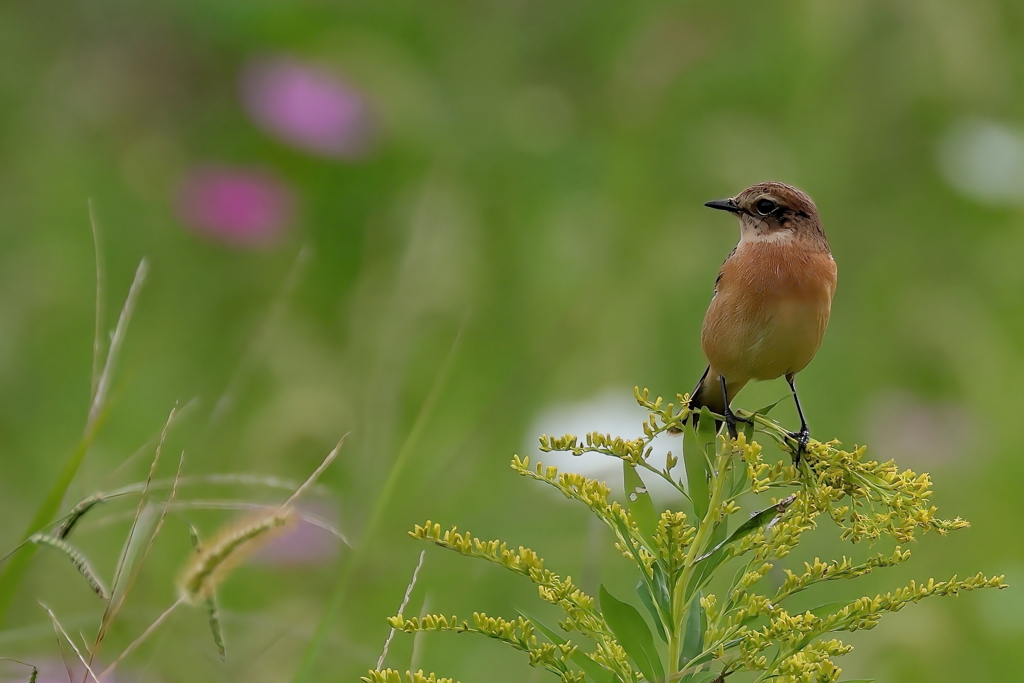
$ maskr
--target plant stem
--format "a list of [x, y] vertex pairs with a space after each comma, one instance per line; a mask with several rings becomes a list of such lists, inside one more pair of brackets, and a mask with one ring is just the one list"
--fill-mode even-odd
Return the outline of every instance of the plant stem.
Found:
[[725, 470], [732, 455], [731, 449], [726, 448], [716, 456], [711, 473], [711, 495], [705, 515], [701, 521], [693, 542], [688, 549], [681, 575], [672, 588], [672, 619], [675, 627], [674, 634], [669, 643], [669, 675], [680, 673], [679, 661], [682, 645], [682, 635], [685, 630], [685, 623], [691, 604], [687, 599], [685, 592], [693, 573], [696, 558], [701, 557], [705, 552], [715, 528], [714, 518], [722, 501], [725, 481]]
[[[668, 666], [669, 672], [668, 676], [670, 681], [673, 675], [678, 673], [677, 669], [679, 661], [682, 645], [683, 629], [678, 627], [673, 629], [669, 635], [668, 650], [668, 657], [669, 661]], [[675, 610], [673, 606], [673, 618], [675, 621]], [[675, 624], [680, 624], [683, 622], [676, 620]]]

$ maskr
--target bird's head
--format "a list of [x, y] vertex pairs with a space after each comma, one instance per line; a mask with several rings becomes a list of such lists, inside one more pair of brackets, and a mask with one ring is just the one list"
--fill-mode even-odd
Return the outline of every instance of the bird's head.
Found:
[[737, 214], [741, 228], [741, 241], [760, 242], [783, 242], [797, 240], [829, 248], [815, 205], [807, 194], [795, 187], [780, 182], [764, 182], [751, 186], [732, 198], [707, 202], [705, 206]]

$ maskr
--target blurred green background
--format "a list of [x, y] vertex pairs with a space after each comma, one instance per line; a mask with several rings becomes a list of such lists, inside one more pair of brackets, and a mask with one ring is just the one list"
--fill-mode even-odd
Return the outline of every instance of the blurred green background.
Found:
[[[1024, 633], [1020, 420], [1024, 371], [1024, 5], [1010, 1], [800, 2], [366, 2], [40, 0], [0, 6], [0, 551], [12, 548], [82, 433], [89, 402], [95, 292], [90, 201], [99, 231], [105, 278], [105, 329], [112, 328], [139, 259], [152, 264], [121, 358], [106, 421], [64, 503], [145, 478], [155, 438], [173, 404], [198, 399], [173, 432], [159, 473], [169, 477], [183, 448], [186, 474], [236, 472], [304, 479], [343, 433], [352, 433], [312, 503], [360, 549], [321, 547], [285, 568], [269, 560], [240, 568], [221, 588], [228, 663], [218, 662], [202, 610], [181, 610], [121, 668], [120, 681], [287, 681], [296, 673], [332, 594], [343, 592], [312, 671], [316, 680], [353, 681], [375, 663], [421, 547], [404, 532], [427, 518], [533, 548], [592, 593], [602, 581], [625, 596], [631, 588], [625, 564], [583, 511], [509, 471], [511, 454], [532, 454], [539, 431], [612, 430], [644, 419], [630, 401], [634, 384], [667, 396], [690, 390], [704, 368], [698, 332], [717, 269], [737, 238], [734, 221], [701, 205], [770, 178], [808, 190], [819, 206], [840, 272], [830, 331], [799, 384], [814, 436], [870, 445], [874, 456], [933, 473], [940, 512], [972, 521], [969, 531], [918, 540], [911, 563], [837, 590], [856, 598], [914, 578], [1005, 572], [1011, 589], [916, 605], [849, 639], [858, 649], [840, 661], [845, 677], [908, 681], [1013, 680]], [[0, 633], [0, 654], [54, 663], [59, 656], [41, 600], [90, 641], [102, 608], [64, 557], [39, 551]], [[534, 588], [499, 569], [430, 548], [408, 611], [513, 616], [515, 606], [538, 609]], [[235, 512], [186, 510], [169, 519], [99, 659], [109, 661], [175, 599], [174, 579], [189, 549], [186, 519], [208, 535]], [[397, 635], [387, 661], [469, 681], [543, 681], [549, 677], [498, 643], [449, 634]], [[137, 501], [110, 503], [75, 530], [75, 541], [109, 578]], [[283, 494], [259, 488], [195, 487], [181, 498], [280, 501]], [[843, 547], [824, 524], [790, 561], [873, 550]], [[786, 394], [782, 381], [746, 388], [737, 404], [752, 409]], [[795, 426], [795, 412], [787, 401], [776, 417]]]

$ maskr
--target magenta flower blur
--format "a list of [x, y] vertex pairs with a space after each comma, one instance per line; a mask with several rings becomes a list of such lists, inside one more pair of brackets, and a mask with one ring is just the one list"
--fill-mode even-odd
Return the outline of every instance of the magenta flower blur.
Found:
[[180, 183], [176, 208], [179, 219], [195, 232], [232, 246], [243, 247], [263, 247], [275, 243], [290, 226], [294, 217], [294, 199], [291, 190], [280, 180], [265, 170], [214, 166], [194, 168]]
[[288, 57], [256, 58], [243, 70], [240, 81], [243, 104], [252, 120], [263, 130], [281, 141], [308, 152], [335, 158], [357, 158], [366, 154], [370, 141], [372, 125], [368, 103], [361, 93], [325, 69], [309, 65]]

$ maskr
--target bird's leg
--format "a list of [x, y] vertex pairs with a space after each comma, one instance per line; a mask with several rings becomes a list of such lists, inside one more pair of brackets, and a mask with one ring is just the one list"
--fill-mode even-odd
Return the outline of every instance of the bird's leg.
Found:
[[801, 456], [806, 450], [809, 440], [809, 429], [800, 403], [795, 385], [795, 375], [791, 374], [786, 376], [787, 381], [791, 389], [801, 423], [800, 432], [789, 432], [789, 436], [797, 440], [798, 446], [794, 459], [795, 464], [799, 464]]
[[720, 383], [723, 395], [724, 409], [723, 414], [729, 434], [732, 439], [736, 439], [738, 435], [736, 426], [737, 422], [749, 423], [751, 420], [744, 418], [739, 418], [732, 412], [726, 386], [726, 380], [724, 376], [720, 375]]

